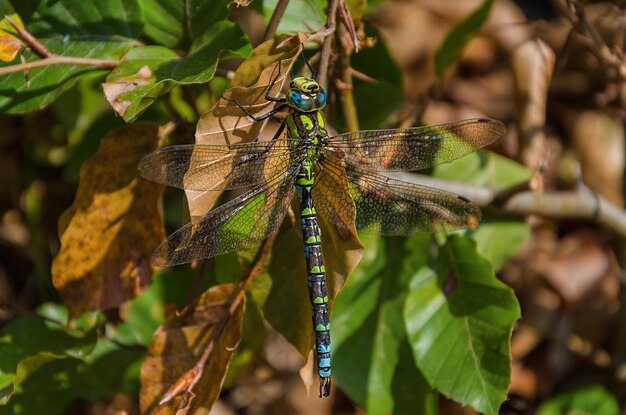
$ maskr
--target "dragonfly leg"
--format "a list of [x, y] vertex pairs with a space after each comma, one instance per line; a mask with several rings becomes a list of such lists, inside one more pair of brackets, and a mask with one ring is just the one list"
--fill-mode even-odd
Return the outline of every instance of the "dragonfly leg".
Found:
[[274, 115], [285, 108], [288, 105], [282, 104], [277, 107], [273, 110], [265, 114], [258, 117], [253, 114], [246, 109], [237, 99], [233, 98], [229, 98], [222, 96], [222, 100], [223, 99], [230, 102], [234, 102], [237, 106], [240, 109], [249, 117], [256, 122], [262, 121]]
[[276, 102], [286, 103], [286, 98], [276, 97], [271, 97], [269, 94], [281, 74], [282, 64], [282, 60], [280, 60], [278, 66], [278, 74], [274, 77], [267, 90], [265, 94], [265, 99], [269, 101]]

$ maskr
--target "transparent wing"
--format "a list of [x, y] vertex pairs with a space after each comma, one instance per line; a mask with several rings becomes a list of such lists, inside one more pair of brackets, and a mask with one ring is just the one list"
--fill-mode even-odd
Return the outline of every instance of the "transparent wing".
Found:
[[351, 196], [346, 174], [345, 170], [340, 164], [322, 161], [316, 164], [315, 177], [315, 182], [312, 192], [313, 199], [316, 210], [323, 216], [331, 222], [344, 229], [348, 229], [354, 224], [356, 213], [356, 206]]
[[[355, 166], [346, 165], [344, 169], [348, 185], [347, 191], [337, 186], [333, 187], [332, 197], [337, 204], [347, 208], [349, 198], [354, 201], [356, 207], [355, 222], [356, 228], [368, 232], [386, 235], [406, 235], [422, 231], [442, 230], [447, 231], [463, 228], [475, 228], [481, 217], [480, 209], [463, 197], [437, 189], [392, 179], [368, 172]], [[325, 159], [321, 164], [322, 169], [326, 171], [326, 176], [333, 175], [340, 167], [335, 160]], [[339, 224], [343, 223], [343, 219], [327, 210], [322, 200], [321, 208], [331, 221]]]
[[328, 154], [337, 159], [343, 159], [350, 164], [363, 167], [370, 171], [398, 171], [417, 170], [449, 162], [490, 144], [500, 139], [506, 131], [504, 125], [496, 120], [482, 118], [465, 120], [451, 123], [403, 129], [360, 131], [343, 134], [330, 138], [328, 146]]
[[226, 203], [218, 208], [212, 210], [200, 219], [190, 222], [172, 234], [156, 250], [152, 258], [152, 263], [157, 266], [162, 267], [186, 263], [196, 260], [207, 258], [253, 246], [268, 237], [270, 233], [280, 225], [292, 199], [295, 177], [299, 168], [299, 161], [295, 161], [284, 174], [269, 181], [262, 186]]
[[298, 140], [281, 139], [264, 142], [258, 142], [226, 146], [218, 145], [184, 145], [167, 147], [147, 155], [140, 161], [139, 168], [143, 177], [170, 186], [196, 191], [220, 190], [260, 186], [275, 177], [283, 175], [290, 166], [290, 146], [294, 146]]

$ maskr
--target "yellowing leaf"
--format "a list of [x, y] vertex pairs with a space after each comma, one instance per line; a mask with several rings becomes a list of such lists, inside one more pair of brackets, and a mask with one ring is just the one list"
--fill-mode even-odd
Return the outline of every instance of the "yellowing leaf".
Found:
[[[0, 20], [0, 60], [7, 62], [13, 61], [20, 49], [24, 46], [15, 28], [11, 25], [6, 17]], [[10, 18], [21, 27], [23, 28], [24, 26], [19, 15], [15, 14], [8, 16]]]
[[75, 200], [72, 206], [64, 212], [59, 221], [61, 248], [52, 265], [53, 283], [74, 317], [87, 310], [101, 310], [117, 306], [140, 293], [150, 281], [151, 271], [149, 263], [153, 250], [164, 237], [159, 206], [161, 187], [138, 177], [137, 165], [140, 157], [156, 149], [158, 126], [151, 124], [134, 124], [114, 130], [104, 137], [97, 153], [81, 167], [80, 181]]
[[141, 392], [140, 397], [141, 413], [164, 414], [208, 414], [219, 393], [229, 362], [241, 338], [241, 326], [244, 310], [244, 296], [238, 306], [233, 307], [234, 296], [238, 294], [238, 287], [232, 283], [212, 287], [199, 298], [197, 302], [189, 306], [178, 315], [166, 322], [156, 331], [141, 370]]

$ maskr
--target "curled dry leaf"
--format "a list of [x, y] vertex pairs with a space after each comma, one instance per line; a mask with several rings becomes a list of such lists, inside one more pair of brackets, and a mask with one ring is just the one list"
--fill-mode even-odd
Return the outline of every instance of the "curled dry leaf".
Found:
[[[252, 56], [240, 65], [235, 74], [230, 87], [224, 94], [225, 98], [236, 100], [256, 116], [260, 116], [274, 109], [277, 104], [266, 100], [265, 96], [271, 84], [277, 79], [268, 95], [273, 96], [280, 95], [291, 68], [302, 49], [303, 44], [311, 36], [302, 34], [291, 36], [282, 35], [263, 43], [253, 50]], [[256, 122], [243, 112], [234, 102], [223, 99], [219, 99], [212, 109], [203, 115], [198, 122], [195, 136], [197, 144], [220, 145], [256, 141], [267, 121]], [[201, 217], [209, 211], [219, 195], [215, 192], [202, 192], [186, 190], [190, 214], [192, 218]]]
[[153, 336], [146, 359], [141, 367], [141, 386], [140, 401], [142, 413], [159, 414], [208, 414], [220, 391], [230, 359], [241, 338], [241, 326], [244, 310], [244, 300], [234, 310], [229, 311], [238, 289], [233, 283], [211, 287], [194, 303], [159, 327]]
[[160, 208], [161, 187], [138, 177], [137, 164], [142, 156], [156, 149], [158, 128], [155, 124], [137, 124], [115, 129], [104, 137], [97, 153], [81, 167], [80, 180], [74, 203], [64, 212], [59, 221], [61, 248], [52, 265], [53, 283], [74, 317], [87, 310], [101, 310], [117, 306], [139, 294], [151, 279], [150, 258], [154, 249], [164, 237]]
[[118, 80], [115, 82], [107, 82], [102, 84], [103, 91], [108, 102], [121, 117], [125, 116], [128, 109], [132, 104], [132, 100], [118, 100], [119, 97], [128, 92], [135, 90], [138, 86], [147, 85], [153, 82], [150, 79], [152, 72], [148, 66], [144, 66], [136, 73], [124, 79]]
[[545, 258], [546, 262], [537, 264], [544, 275], [564, 300], [571, 304], [578, 301], [600, 285], [601, 280], [608, 276], [611, 270], [609, 253], [607, 247], [602, 244], [595, 235], [587, 232], [581, 232], [569, 235], [562, 240], [550, 258]]

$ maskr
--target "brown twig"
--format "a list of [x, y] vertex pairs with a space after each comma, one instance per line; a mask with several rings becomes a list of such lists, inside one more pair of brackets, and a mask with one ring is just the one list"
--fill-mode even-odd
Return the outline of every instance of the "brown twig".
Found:
[[342, 40], [345, 30], [342, 25], [336, 32], [336, 39], [339, 52], [340, 80], [347, 87], [343, 88], [335, 88], [337, 91], [341, 105], [346, 127], [349, 131], [359, 131], [359, 125], [352, 88], [352, 75], [353, 73], [350, 64], [349, 53], [343, 45]]
[[65, 56], [53, 55], [53, 56], [36, 61], [3, 67], [0, 67], [0, 75], [5, 75], [10, 73], [19, 72], [33, 68], [64, 64], [71, 65], [83, 65], [107, 68], [110, 69], [114, 68], [121, 63], [117, 60], [111, 60], [87, 58]]
[[22, 38], [23, 40], [27, 42], [36, 54], [43, 58], [47, 58], [53, 56], [53, 54], [31, 34], [24, 28], [19, 25], [9, 16], [5, 15], [4, 17], [11, 25], [17, 32]]
[[330, 0], [327, 11], [327, 19], [326, 28], [328, 33], [324, 40], [322, 47], [319, 67], [318, 68], [318, 81], [323, 88], [326, 88], [328, 84], [327, 76], [330, 62], [330, 58], [332, 50], [332, 38], [331, 34], [335, 31], [336, 25], [336, 17], [339, 0]]
[[16, 72], [23, 72], [28, 73], [28, 70], [33, 68], [64, 64], [73, 65], [82, 65], [100, 67], [111, 69], [119, 65], [119, 61], [115, 60], [98, 59], [57, 55], [51, 52], [34, 36], [15, 22], [10, 16], [4, 16], [21, 37], [39, 57], [43, 59], [25, 63], [22, 59], [22, 63], [4, 67], [0, 67], [0, 76]]
[[289, 3], [289, 0], [279, 0], [269, 22], [263, 37], [264, 40], [268, 40], [274, 37], [276, 33], [277, 28], [282, 18]]

